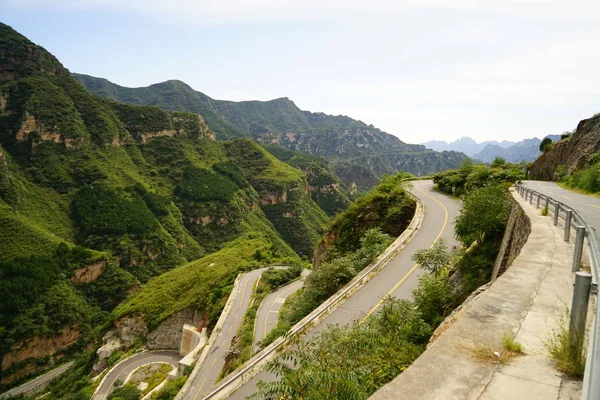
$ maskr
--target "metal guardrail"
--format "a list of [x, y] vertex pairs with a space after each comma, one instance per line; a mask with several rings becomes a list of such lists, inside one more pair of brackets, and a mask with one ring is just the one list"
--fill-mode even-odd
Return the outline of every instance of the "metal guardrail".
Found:
[[[533, 204], [535, 198], [537, 208], [544, 207], [553, 214], [553, 225], [558, 225], [559, 218], [564, 220], [564, 241], [570, 241], [571, 231], [575, 231], [575, 245], [572, 270], [575, 274], [575, 281], [573, 299], [571, 309], [569, 333], [571, 344], [578, 347], [580, 354], [584, 335], [590, 294], [597, 294], [600, 275], [600, 244], [595, 229], [589, 225], [576, 209], [548, 196], [517, 183], [516, 188], [521, 197]], [[590, 330], [586, 358], [586, 364], [582, 388], [582, 400], [600, 400], [600, 308], [597, 304], [592, 325]], [[592, 274], [581, 270], [581, 264], [584, 241], [588, 247], [588, 252]]]

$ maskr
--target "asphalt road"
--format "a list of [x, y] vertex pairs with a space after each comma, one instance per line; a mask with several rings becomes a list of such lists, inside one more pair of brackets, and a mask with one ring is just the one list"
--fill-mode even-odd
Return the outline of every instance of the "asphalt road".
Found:
[[255, 322], [254, 337], [253, 343], [254, 349], [258, 349], [258, 343], [263, 340], [266, 336], [277, 324], [279, 312], [288, 296], [300, 289], [304, 284], [304, 279], [310, 271], [308, 270], [302, 270], [302, 278], [282, 287], [265, 297], [258, 311]]
[[527, 187], [562, 202], [578, 211], [588, 224], [596, 230], [596, 234], [600, 237], [600, 198], [588, 195], [581, 194], [562, 188], [554, 182], [538, 181], [524, 181], [523, 184]]
[[[412, 256], [416, 250], [430, 247], [434, 241], [441, 237], [446, 239], [448, 245], [452, 246], [458, 244], [454, 238], [453, 222], [460, 209], [460, 203], [456, 200], [434, 191], [432, 181], [413, 181], [414, 188], [410, 191], [421, 199], [425, 208], [425, 215], [421, 228], [407, 245], [388, 265], [302, 339], [309, 340], [317, 333], [323, 330], [328, 326], [337, 324], [344, 325], [363, 318], [370, 312], [374, 312], [378, 309], [383, 298], [387, 295], [407, 299], [411, 297], [412, 291], [417, 285], [419, 276], [423, 273], [412, 260]], [[260, 380], [271, 381], [277, 378], [263, 370], [229, 397], [236, 400], [244, 399], [256, 392], [256, 383]]]
[[52, 380], [66, 371], [70, 368], [73, 362], [69, 362], [60, 366], [29, 381], [24, 384], [10, 390], [0, 395], [0, 399], [7, 398], [11, 396], [14, 397], [25, 393]]
[[239, 327], [250, 304], [254, 284], [266, 268], [262, 268], [243, 274], [240, 280], [237, 297], [233, 306], [208, 356], [203, 363], [183, 399], [190, 400], [198, 400], [210, 392], [216, 382], [225, 362], [225, 357], [230, 349], [232, 340], [236, 334]]
[[96, 393], [93, 397], [94, 400], [105, 400], [114, 389], [114, 383], [118, 380], [124, 382], [128, 375], [137, 368], [149, 363], [162, 362], [166, 362], [170, 363], [175, 367], [177, 367], [179, 361], [182, 357], [177, 351], [165, 350], [140, 353], [135, 355], [134, 355], [110, 370]]

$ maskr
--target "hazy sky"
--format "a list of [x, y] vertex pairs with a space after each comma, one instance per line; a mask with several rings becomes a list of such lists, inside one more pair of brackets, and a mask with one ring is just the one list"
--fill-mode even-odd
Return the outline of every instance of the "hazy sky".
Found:
[[600, 112], [600, 0], [533, 0], [529, 1], [443, 0], [309, 0], [303, 1], [259, 0], [0, 0], [0, 19], [56, 55], [71, 71], [103, 77], [124, 86], [143, 86], [170, 79], [179, 79], [214, 98], [236, 100], [265, 100], [288, 96], [302, 109], [350, 116], [378, 127], [413, 144], [433, 139], [450, 140], [469, 135], [477, 140], [512, 140], [558, 133], [575, 128], [579, 120]]

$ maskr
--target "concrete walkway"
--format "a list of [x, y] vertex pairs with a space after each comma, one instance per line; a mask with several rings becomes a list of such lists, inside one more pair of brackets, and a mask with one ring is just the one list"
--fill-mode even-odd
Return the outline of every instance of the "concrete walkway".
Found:
[[[373, 395], [371, 399], [379, 400], [398, 399], [506, 399], [515, 400], [578, 399], [580, 384], [564, 378], [550, 363], [544, 343], [557, 327], [559, 319], [571, 302], [573, 277], [571, 272], [572, 244], [563, 242], [562, 229], [552, 226], [552, 216], [543, 217], [538, 210], [513, 192], [513, 196], [519, 203], [531, 221], [532, 231], [520, 254], [506, 272], [488, 289], [463, 310], [457, 320], [404, 372]], [[515, 337], [523, 346], [526, 354], [511, 360], [505, 365], [475, 360], [475, 349], [501, 352], [502, 348], [502, 337], [508, 334]]]

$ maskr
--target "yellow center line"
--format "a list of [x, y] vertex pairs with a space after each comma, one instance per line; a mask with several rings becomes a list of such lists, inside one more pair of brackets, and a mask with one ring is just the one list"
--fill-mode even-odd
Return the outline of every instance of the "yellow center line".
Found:
[[215, 367], [214, 366], [217, 360], [217, 358], [215, 358], [211, 366], [211, 367]]
[[[420, 264], [415, 264], [401, 280], [377, 303], [361, 320], [358, 324], [362, 324], [373, 312], [377, 310], [386, 298], [390, 296], [417, 268]], [[448, 219], [448, 211], [446, 207], [439, 201], [433, 197], [426, 193], [420, 190], [415, 188], [415, 189], [436, 202], [444, 209], [445, 215], [443, 226], [435, 239], [431, 244], [430, 248], [432, 248], [435, 243], [441, 236], [443, 232], [447, 225]]]
[[593, 204], [588, 203], [588, 205], [598, 208], [600, 208], [600, 206]]
[[196, 400], [200, 394], [201, 390], [204, 385], [206, 381], [206, 377], [201, 384], [199, 388], [195, 397], [194, 396], [194, 400]]
[[562, 197], [566, 199], [572, 200], [571, 199], [573, 198], [568, 197], [563, 195]]

